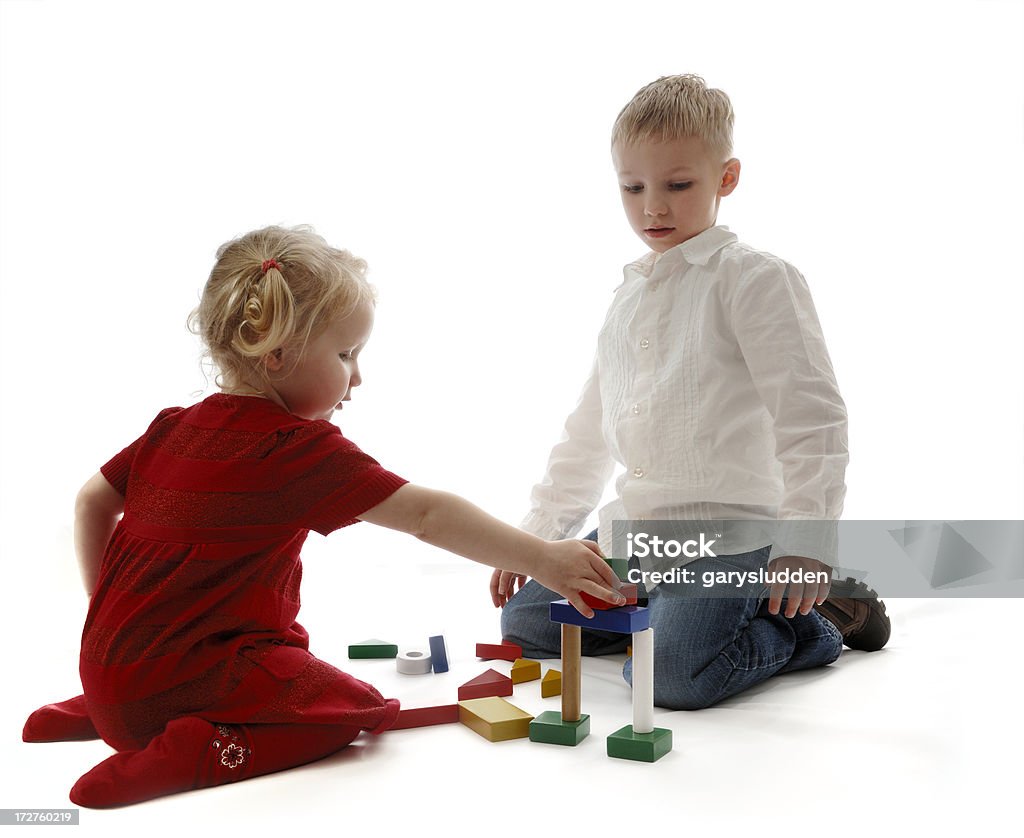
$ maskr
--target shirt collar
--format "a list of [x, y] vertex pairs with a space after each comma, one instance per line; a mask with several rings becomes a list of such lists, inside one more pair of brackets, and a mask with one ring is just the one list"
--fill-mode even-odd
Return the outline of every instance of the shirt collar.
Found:
[[627, 265], [625, 270], [649, 277], [656, 264], [672, 265], [681, 259], [691, 264], [704, 266], [717, 251], [738, 239], [725, 225], [717, 225], [706, 230], [662, 254], [650, 251], [639, 259]]

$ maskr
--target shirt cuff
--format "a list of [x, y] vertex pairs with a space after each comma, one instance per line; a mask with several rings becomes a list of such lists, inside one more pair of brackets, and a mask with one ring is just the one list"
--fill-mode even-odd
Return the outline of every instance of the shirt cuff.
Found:
[[836, 567], [838, 560], [838, 522], [834, 520], [782, 520], [777, 522], [769, 560], [787, 556], [796, 556], [818, 560], [832, 568]]

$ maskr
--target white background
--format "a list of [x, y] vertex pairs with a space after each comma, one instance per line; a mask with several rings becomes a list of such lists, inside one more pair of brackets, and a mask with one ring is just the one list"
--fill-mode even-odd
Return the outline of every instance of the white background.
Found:
[[[258, 225], [311, 223], [330, 241], [367, 259], [379, 296], [376, 331], [363, 359], [364, 383], [338, 420], [344, 432], [386, 466], [417, 482], [461, 493], [507, 521], [517, 522], [587, 371], [600, 321], [625, 264], [643, 251], [622, 216], [607, 144], [613, 118], [637, 88], [662, 74], [696, 71], [733, 98], [742, 182], [718, 215], [745, 241], [794, 263], [808, 278], [852, 422], [847, 518], [1024, 518], [1024, 403], [1021, 240], [1024, 194], [1024, 13], [1018, 2], [698, 3], [210, 2], [134, 3], [0, 1], [0, 357], [3, 361], [0, 520], [17, 688], [3, 690], [4, 771], [25, 763], [16, 731], [28, 709], [76, 692], [76, 646], [84, 609], [69, 541], [74, 494], [99, 465], [141, 432], [160, 407], [194, 402], [209, 386], [198, 367], [199, 345], [184, 327], [220, 243]], [[308, 546], [303, 618], [328, 659], [363, 632], [345, 621], [346, 611], [372, 617], [367, 598], [407, 617], [429, 597], [428, 628], [465, 618], [498, 632], [483, 591], [487, 572], [365, 525]], [[38, 798], [0, 801], [0, 806], [62, 806], [76, 770], [61, 759], [38, 784]], [[480, 596], [437, 600], [443, 578], [471, 579]], [[944, 604], [948, 632], [966, 605]], [[862, 690], [877, 689], [865, 660]]]

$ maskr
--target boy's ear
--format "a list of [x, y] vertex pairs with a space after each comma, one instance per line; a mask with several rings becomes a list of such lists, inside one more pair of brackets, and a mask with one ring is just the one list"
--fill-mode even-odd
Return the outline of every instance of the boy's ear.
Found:
[[279, 371], [283, 368], [282, 349], [280, 348], [264, 355], [263, 360], [266, 369], [275, 372]]
[[735, 189], [739, 182], [741, 165], [739, 160], [735, 158], [731, 158], [724, 165], [719, 189], [717, 194], [720, 197], [728, 195]]

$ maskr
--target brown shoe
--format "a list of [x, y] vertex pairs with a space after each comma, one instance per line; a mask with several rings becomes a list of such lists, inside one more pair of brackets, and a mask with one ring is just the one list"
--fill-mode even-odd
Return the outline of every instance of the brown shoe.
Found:
[[867, 651], [877, 651], [885, 646], [890, 636], [891, 626], [884, 604], [872, 589], [852, 578], [848, 578], [832, 583], [829, 595], [825, 602], [814, 609], [835, 625], [842, 635], [844, 644], [852, 649]]

